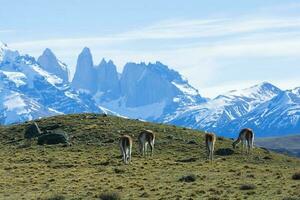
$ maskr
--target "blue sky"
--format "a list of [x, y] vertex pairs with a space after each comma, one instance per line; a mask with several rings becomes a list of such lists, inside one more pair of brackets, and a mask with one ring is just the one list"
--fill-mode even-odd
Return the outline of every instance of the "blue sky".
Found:
[[102, 57], [114, 60], [120, 72], [127, 61], [141, 62], [139, 61], [152, 62], [159, 60], [182, 73], [204, 96], [213, 97], [228, 90], [243, 88], [264, 81], [268, 81], [284, 89], [300, 87], [300, 2], [295, 0], [245, 0], [241, 1], [231, 0], [212, 0], [208, 1], [192, 0], [187, 1], [171, 0], [153, 0], [149, 1], [135, 0], [126, 1], [118, 0], [103, 1], [99, 0], [22, 0], [0, 0], [0, 40], [6, 43], [13, 49], [38, 57], [47, 46], [52, 49], [59, 59], [68, 64], [73, 73], [77, 57], [84, 46], [90, 47], [93, 54], [95, 64], [99, 63]]

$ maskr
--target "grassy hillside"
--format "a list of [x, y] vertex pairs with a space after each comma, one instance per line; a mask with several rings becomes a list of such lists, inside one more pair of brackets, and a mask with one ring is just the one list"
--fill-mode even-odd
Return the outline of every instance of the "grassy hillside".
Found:
[[[24, 129], [28, 124], [17, 125], [0, 128], [1, 149], [0, 154], [0, 199], [99, 199], [103, 193], [113, 193], [121, 196], [121, 199], [239, 199], [297, 199], [300, 195], [300, 180], [295, 180], [291, 177], [300, 170], [300, 160], [282, 155], [276, 154], [257, 147], [250, 156], [241, 155], [240, 150], [232, 151], [230, 139], [218, 138], [216, 145], [216, 155], [213, 163], [206, 162], [203, 133], [193, 130], [160, 124], [156, 124], [108, 116], [86, 114], [82, 115], [76, 115], [58, 116], [36, 121], [42, 129], [57, 124], [71, 136], [73, 145], [65, 148], [61, 145], [37, 146], [35, 142], [30, 146], [23, 145], [23, 141], [13, 142], [23, 138]], [[121, 161], [118, 145], [118, 137], [124, 133], [136, 136], [141, 129], [151, 129], [157, 133], [154, 157], [149, 159], [140, 157], [137, 152], [137, 142], [134, 143], [133, 160], [131, 165], [124, 165]], [[225, 153], [234, 153], [231, 155], [220, 155]]]
[[295, 156], [300, 157], [300, 134], [296, 135], [291, 135], [282, 137], [278, 137], [262, 138], [257, 139], [256, 144], [263, 147], [274, 150], [274, 151], [284, 153]]

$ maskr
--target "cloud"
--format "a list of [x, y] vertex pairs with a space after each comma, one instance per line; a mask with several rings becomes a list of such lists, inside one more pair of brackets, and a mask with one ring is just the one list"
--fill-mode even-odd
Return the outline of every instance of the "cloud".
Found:
[[300, 86], [300, 80], [299, 78], [296, 78], [292, 79], [284, 79], [275, 81], [275, 84], [282, 89], [287, 90], [293, 89]]
[[291, 13], [291, 12], [295, 11], [299, 13], [300, 5], [300, 3], [298, 2], [287, 3], [285, 2], [286, 3], [276, 4], [275, 4], [271, 6], [259, 8], [260, 12], [264, 13], [268, 12], [273, 13], [277, 13], [281, 14], [285, 12]]
[[241, 19], [234, 19], [226, 18], [222, 19], [200, 20], [172, 20], [160, 22], [156, 24], [143, 28], [129, 32], [121, 34], [119, 35], [127, 39], [182, 39], [193, 38], [214, 37], [218, 37], [238, 34], [256, 32], [261, 31], [265, 32], [274, 30], [275, 29], [300, 28], [300, 19], [290, 18], [260, 18], [258, 17], [250, 18], [245, 17]]
[[258, 83], [263, 82], [260, 80], [246, 80], [242, 82], [240, 81], [229, 81], [225, 83], [212, 86], [208, 87], [204, 87], [199, 90], [199, 91], [202, 95], [210, 98], [214, 98], [221, 94], [224, 94], [232, 90], [239, 90], [243, 89], [248, 88]]
[[[104, 36], [84, 38], [57, 38], [44, 40], [28, 41], [8, 44], [14, 48], [37, 55], [46, 47], [51, 48], [57, 52], [63, 57], [73, 57], [75, 62], [76, 56], [83, 47], [88, 46], [94, 51], [100, 51], [104, 57], [113, 52], [124, 54], [134, 54], [151, 57], [159, 52], [157, 59], [161, 58], [160, 54], [170, 54], [169, 58], [173, 60], [172, 55], [176, 55], [181, 53], [188, 57], [184, 60], [194, 60], [189, 58], [197, 53], [197, 57], [204, 58], [207, 63], [207, 58], [212, 59], [216, 59], [220, 57], [252, 56], [292, 56], [299, 55], [300, 29], [300, 20], [294, 18], [274, 19], [269, 19], [256, 17], [251, 19], [246, 17], [238, 20], [234, 20], [227, 18], [222, 19], [200, 20], [172, 20], [160, 22], [140, 29], [117, 34], [109, 36]], [[181, 44], [178, 40], [184, 40]], [[201, 59], [197, 59], [200, 65]], [[170, 40], [167, 44], [166, 40]]]
[[273, 57], [284, 56], [289, 57], [300, 56], [300, 37], [296, 38], [268, 39], [266, 37], [262, 42], [260, 39], [254, 38], [246, 40], [231, 41], [232, 43], [229, 42], [221, 43], [188, 49], [188, 51], [193, 52], [200, 52], [202, 57], [212, 57], [216, 59], [223, 58], [245, 57], [249, 58], [253, 57], [257, 58], [262, 57]]
[[[212, 98], [214, 98], [221, 94], [224, 94], [232, 90], [241, 90], [247, 88], [248, 88], [259, 83], [264, 82], [261, 80], [246, 80], [244, 81], [229, 81], [225, 83], [216, 85], [214, 86], [200, 88], [199, 92], [204, 96]], [[263, 80], [269, 82], [282, 90], [288, 90], [293, 89], [300, 85], [300, 80], [298, 79], [284, 79], [280, 80]]]
[[[243, 84], [233, 83], [229, 81], [221, 83], [216, 79], [224, 73], [224, 60], [230, 60], [234, 65], [234, 61], [244, 59], [244, 62], [248, 64], [254, 60], [258, 61], [261, 59], [271, 59], [275, 60], [280, 57], [293, 58], [300, 58], [300, 18], [294, 17], [287, 17], [245, 16], [237, 19], [233, 18], [193, 19], [177, 19], [158, 22], [147, 26], [121, 33], [109, 35], [102, 35], [97, 37], [67, 38], [55, 38], [43, 40], [29, 41], [20, 42], [9, 44], [12, 48], [20, 49], [35, 56], [41, 54], [42, 50], [47, 47], [53, 49], [60, 59], [64, 61], [72, 67], [71, 71], [74, 72], [74, 68], [77, 56], [83, 47], [87, 46], [91, 48], [94, 58], [95, 63], [99, 62], [102, 57], [113, 59], [118, 66], [119, 72], [127, 61], [144, 62], [159, 60], [169, 65], [179, 71], [190, 80], [193, 85], [206, 95], [211, 97], [227, 89], [233, 89], [242, 85], [249, 86], [255, 83], [265, 81], [248, 78]], [[280, 80], [270, 81], [284, 85], [286, 78], [284, 77]], [[298, 83], [296, 80], [285, 85], [285, 87]]]
[[9, 29], [3, 29], [1, 30], [0, 28], [0, 34], [3, 33], [10, 33], [15, 32], [15, 30]]
[[166, 40], [183, 39], [212, 38], [225, 36], [240, 37], [236, 34], [244, 34], [242, 33], [253, 34], [259, 32], [265, 32], [263, 33], [274, 31], [278, 29], [300, 29], [300, 19], [294, 18], [274, 18], [270, 19], [266, 18], [262, 19], [258, 17], [254, 18], [249, 18], [245, 17], [241, 19], [235, 19], [225, 18], [221, 19], [173, 20], [163, 21], [144, 27], [134, 30], [107, 36], [92, 37], [84, 38], [86, 37], [78, 38], [58, 38], [14, 43], [13, 46], [20, 47], [26, 47], [30, 46], [39, 47], [51, 46], [62, 47], [72, 47], [80, 45], [84, 46], [87, 44], [108, 45], [125, 42], [126, 41], [143, 40], [164, 39]]

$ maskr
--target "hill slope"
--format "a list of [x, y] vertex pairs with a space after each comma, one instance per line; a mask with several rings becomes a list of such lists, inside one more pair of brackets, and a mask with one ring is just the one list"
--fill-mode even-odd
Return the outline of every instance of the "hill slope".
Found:
[[[216, 154], [214, 163], [207, 162], [205, 158], [204, 138], [202, 132], [178, 127], [126, 119], [117, 117], [87, 114], [71, 115], [59, 116], [36, 120], [42, 130], [57, 124], [71, 136], [73, 145], [69, 147], [63, 147], [59, 145], [47, 146], [37, 146], [34, 142], [30, 147], [23, 146], [22, 142], [10, 143], [23, 138], [24, 128], [30, 123], [0, 127], [1, 150], [0, 155], [1, 159], [0, 168], [0, 199], [49, 199], [55, 195], [60, 195], [70, 199], [99, 199], [99, 195], [104, 192], [113, 191], [119, 193], [123, 199], [255, 199], [279, 199], [300, 196], [300, 182], [291, 178], [294, 173], [300, 170], [300, 160], [269, 152], [256, 147], [250, 156], [241, 155], [240, 150], [233, 151], [232, 155], [224, 156], [218, 155], [223, 150], [231, 147], [231, 139], [218, 138], [216, 145]], [[137, 145], [135, 139], [133, 149], [133, 160], [131, 165], [124, 165], [121, 161], [118, 145], [118, 139], [120, 134], [124, 133], [136, 136], [141, 129], [150, 129], [156, 132], [157, 136], [154, 157], [149, 159], [140, 157], [137, 153]], [[194, 182], [186, 182], [178, 181], [181, 177], [192, 173], [196, 178]], [[242, 190], [251, 183], [256, 188], [248, 190]]]
[[300, 134], [298, 135], [290, 135], [282, 137], [277, 137], [259, 138], [256, 142], [256, 144], [263, 147], [270, 149], [277, 152], [284, 153], [295, 156], [300, 157]]

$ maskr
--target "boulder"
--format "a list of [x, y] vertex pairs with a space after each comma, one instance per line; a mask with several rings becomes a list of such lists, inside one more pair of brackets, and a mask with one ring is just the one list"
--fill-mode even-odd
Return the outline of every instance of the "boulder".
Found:
[[60, 130], [55, 130], [53, 131], [47, 131], [47, 133], [40, 136], [39, 135], [37, 143], [38, 145], [42, 145], [46, 144], [48, 145], [55, 144], [65, 144], [70, 145], [69, 138], [67, 134], [64, 131]]
[[51, 124], [45, 125], [41, 127], [42, 132], [46, 132], [50, 130], [55, 130], [61, 128], [61, 125], [56, 123], [55, 124]]
[[29, 139], [37, 137], [41, 135], [42, 133], [42, 132], [38, 126], [36, 122], [34, 122], [34, 123], [28, 126], [25, 131], [24, 136], [25, 139]]

